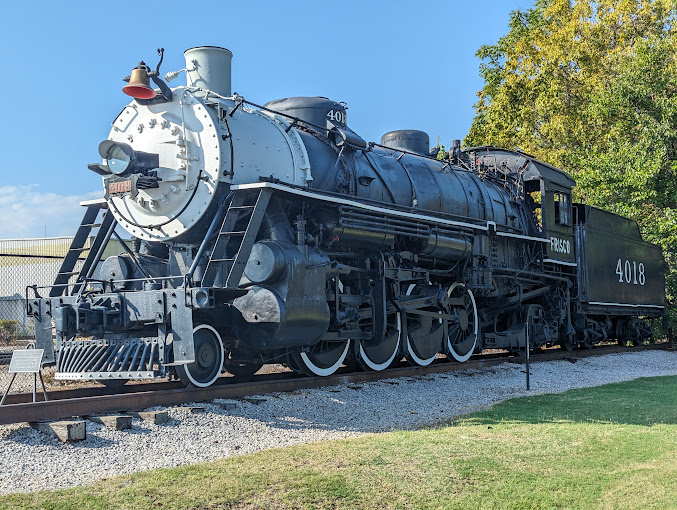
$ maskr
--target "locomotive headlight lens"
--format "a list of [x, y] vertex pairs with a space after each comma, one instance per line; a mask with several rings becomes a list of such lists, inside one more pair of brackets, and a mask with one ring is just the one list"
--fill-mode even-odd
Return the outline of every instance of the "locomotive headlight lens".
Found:
[[126, 144], [109, 140], [104, 140], [99, 146], [99, 155], [105, 160], [105, 164], [112, 173], [116, 175], [122, 175], [132, 170], [133, 163], [135, 158], [134, 150], [130, 146]]
[[108, 152], [106, 158], [108, 166], [113, 174], [120, 175], [128, 169], [132, 158], [119, 146], [113, 146]]
[[159, 154], [136, 151], [129, 145], [111, 140], [106, 140], [100, 143], [98, 150], [100, 155], [104, 160], [104, 165], [90, 165], [90, 169], [102, 175], [111, 174], [122, 176], [133, 174], [142, 174], [147, 175], [148, 172], [159, 167]]

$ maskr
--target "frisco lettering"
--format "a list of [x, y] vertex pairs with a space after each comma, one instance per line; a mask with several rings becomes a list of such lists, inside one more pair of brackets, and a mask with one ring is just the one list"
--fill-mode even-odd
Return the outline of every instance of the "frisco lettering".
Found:
[[571, 253], [570, 244], [570, 240], [563, 240], [555, 237], [551, 237], [550, 242], [551, 246], [551, 250], [557, 253], [567, 254]]

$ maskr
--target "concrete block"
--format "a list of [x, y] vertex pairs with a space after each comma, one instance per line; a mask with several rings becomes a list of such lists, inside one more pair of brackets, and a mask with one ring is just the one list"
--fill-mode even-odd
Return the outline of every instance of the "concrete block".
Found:
[[98, 416], [88, 416], [87, 418], [91, 421], [102, 424], [109, 428], [113, 428], [117, 430], [124, 430], [132, 428], [132, 417], [129, 415], [102, 415]]
[[235, 402], [214, 402], [212, 403], [216, 405], [227, 411], [231, 411], [236, 409], [237, 405]]
[[256, 405], [259, 405], [267, 401], [267, 399], [245, 397], [244, 397], [240, 399], [239, 400]]
[[165, 410], [160, 411], [142, 411], [130, 413], [132, 417], [140, 419], [144, 421], [150, 422], [157, 425], [167, 423], [169, 420], [168, 412]]
[[56, 437], [63, 442], [72, 442], [86, 440], [86, 424], [85, 420], [65, 420], [67, 421], [47, 422], [31, 422], [30, 426], [35, 429], [50, 436]]
[[190, 412], [191, 413], [195, 414], [196, 413], [202, 413], [205, 411], [204, 407], [198, 406], [189, 406], [191, 407], [187, 407], [187, 408]]

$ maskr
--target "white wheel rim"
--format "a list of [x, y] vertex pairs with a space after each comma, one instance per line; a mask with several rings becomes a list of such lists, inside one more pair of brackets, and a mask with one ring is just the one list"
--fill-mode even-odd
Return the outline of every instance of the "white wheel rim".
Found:
[[304, 363], [307, 368], [314, 374], [320, 376], [328, 376], [333, 374], [339, 369], [346, 357], [350, 346], [351, 342], [352, 341], [348, 340], [342, 353], [339, 359], [331, 367], [323, 368], [319, 367], [312, 362], [309, 357], [307, 353], [303, 352], [300, 353], [300, 356]]
[[376, 363], [371, 360], [368, 356], [364, 350], [361, 341], [359, 346], [359, 354], [362, 361], [371, 369], [375, 371], [380, 371], [385, 369], [392, 363], [396, 356], [399, 351], [400, 344], [401, 338], [401, 316], [399, 312], [397, 314], [397, 343], [395, 348], [392, 354], [388, 360], [382, 363]]
[[[306, 368], [314, 374], [320, 376], [329, 376], [336, 372], [340, 367], [348, 354], [351, 340], [348, 340], [344, 350], [339, 359], [331, 367], [325, 368], [321, 368], [313, 363], [306, 352], [301, 352], [300, 357]], [[338, 275], [336, 279], [338, 283], [338, 291], [343, 292], [344, 287]]]
[[422, 366], [426, 366], [432, 363], [437, 357], [438, 353], [427, 359], [423, 359], [418, 357], [415, 353], [411, 347], [408, 334], [406, 344], [408, 355], [416, 364]]
[[[431, 364], [437, 357], [438, 353], [436, 353], [431, 357], [427, 359], [424, 359], [417, 356], [411, 346], [408, 332], [406, 340], [406, 346], [408, 357], [418, 365], [422, 366], [426, 366]], [[409, 296], [413, 290], [417, 285], [414, 284], [410, 284], [405, 294], [405, 295]]]
[[[479, 327], [477, 308], [473, 293], [470, 289], [466, 289], [470, 297], [473, 308], [474, 330], [475, 339], [472, 347], [467, 354], [461, 356], [456, 353], [452, 347], [449, 338], [446, 339], [448, 351], [452, 355], [454, 359], [460, 362], [465, 362], [470, 358], [474, 351], [477, 344], [478, 334], [478, 325]], [[461, 283], [454, 283], [447, 292], [447, 297], [449, 297], [455, 288], [459, 287], [466, 288], [465, 284]]]
[[[195, 380], [189, 369], [188, 365], [187, 363], [184, 367], [186, 376], [193, 385], [197, 387], [207, 387], [214, 383], [218, 378], [221, 374], [222, 366], [220, 368], [215, 375], [210, 381], [206, 382], [199, 382]], [[216, 337], [220, 348], [221, 358], [221, 364], [223, 366], [224, 356], [224, 352], [223, 343], [221, 338], [217, 331], [212, 327], [208, 325], [204, 324], [198, 326], [193, 329], [193, 334], [197, 331], [201, 329], [207, 329], [211, 331]]]

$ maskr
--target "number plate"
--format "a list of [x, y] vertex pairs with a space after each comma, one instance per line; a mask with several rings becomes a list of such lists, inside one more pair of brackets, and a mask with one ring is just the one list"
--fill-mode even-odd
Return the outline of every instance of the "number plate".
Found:
[[132, 194], [134, 190], [134, 183], [132, 179], [125, 179], [116, 181], [108, 182], [108, 195], [117, 195]]

